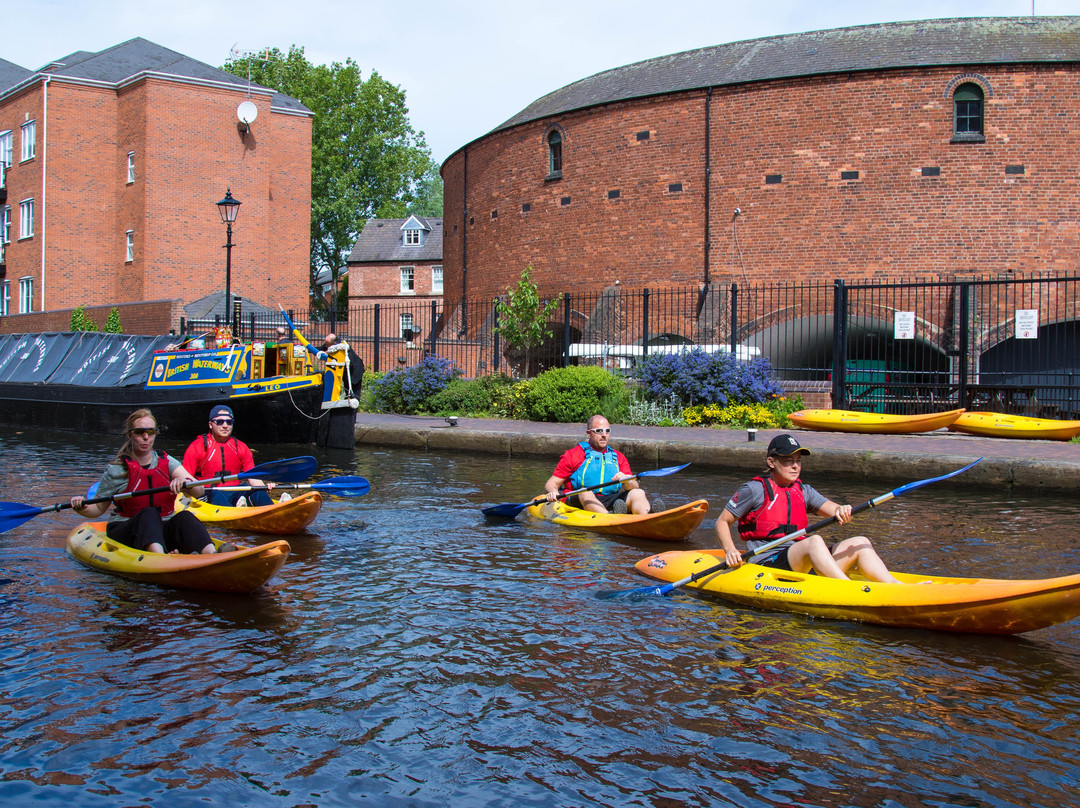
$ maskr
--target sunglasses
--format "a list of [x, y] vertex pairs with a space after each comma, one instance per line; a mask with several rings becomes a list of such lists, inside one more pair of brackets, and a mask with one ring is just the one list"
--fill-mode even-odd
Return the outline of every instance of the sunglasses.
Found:
[[158, 434], [160, 430], [156, 428], [133, 428], [129, 430], [129, 434], [140, 436], [152, 436]]
[[232, 425], [235, 421], [232, 419], [218, 418], [220, 419], [215, 419], [210, 422], [219, 425]]
[[611, 428], [610, 427], [606, 428], [594, 428], [587, 430], [596, 434], [608, 434], [611, 432]]

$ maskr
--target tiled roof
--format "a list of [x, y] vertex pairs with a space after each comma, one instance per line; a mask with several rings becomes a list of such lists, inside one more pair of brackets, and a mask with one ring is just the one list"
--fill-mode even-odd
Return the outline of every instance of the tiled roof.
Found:
[[32, 71], [0, 58], [0, 88], [5, 89], [21, 82], [33, 74]]
[[350, 264], [363, 263], [400, 262], [405, 263], [416, 261], [441, 261], [443, 246], [443, 219], [439, 217], [412, 217], [422, 224], [426, 224], [430, 230], [425, 234], [423, 245], [403, 247], [401, 227], [409, 218], [391, 219], [374, 219], [368, 220], [346, 262]]
[[[151, 72], [198, 80], [231, 84], [246, 89], [247, 81], [225, 71], [193, 59], [142, 38], [136, 38], [96, 53], [78, 51], [42, 67], [38, 72], [58, 77], [67, 77], [111, 84], [120, 84], [145, 72]], [[273, 90], [272, 107], [303, 113], [311, 112], [299, 100]], [[0, 94], [34, 74], [29, 70], [12, 82], [5, 80], [4, 66], [0, 64]]]
[[496, 132], [527, 122], [588, 107], [632, 99], [687, 90], [785, 78], [873, 70], [954, 65], [969, 66], [1015, 63], [1055, 63], [1080, 61], [1080, 17], [1053, 17], [967, 18], [879, 24], [771, 37], [713, 46], [643, 61], [595, 74], [543, 96], [492, 131]]

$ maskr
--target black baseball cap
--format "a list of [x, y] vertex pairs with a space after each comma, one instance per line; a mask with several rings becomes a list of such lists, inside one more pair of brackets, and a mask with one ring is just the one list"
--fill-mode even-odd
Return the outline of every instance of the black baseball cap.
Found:
[[789, 456], [801, 453], [811, 454], [810, 450], [801, 446], [797, 440], [792, 436], [788, 434], [782, 434], [773, 438], [769, 445], [768, 449], [767, 456], [771, 457], [776, 456]]

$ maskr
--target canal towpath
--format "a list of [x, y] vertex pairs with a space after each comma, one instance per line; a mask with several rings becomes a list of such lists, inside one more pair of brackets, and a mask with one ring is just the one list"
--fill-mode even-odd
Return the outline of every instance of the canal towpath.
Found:
[[[713, 469], [759, 473], [769, 441], [776, 435], [789, 431], [812, 452], [813, 476], [900, 483], [947, 474], [981, 457], [983, 462], [951, 481], [958, 485], [1005, 487], [1015, 490], [1056, 495], [1080, 492], [1080, 445], [1066, 442], [977, 437], [943, 430], [909, 435], [880, 435], [800, 430], [759, 430], [753, 435], [746, 430], [693, 427], [659, 427], [613, 424], [611, 445], [623, 452], [636, 470], [690, 463]], [[553, 465], [562, 452], [585, 437], [583, 423], [548, 423], [512, 420], [403, 415], [382, 413], [357, 413], [356, 446], [393, 446], [434, 452], [449, 451], [547, 459]]]

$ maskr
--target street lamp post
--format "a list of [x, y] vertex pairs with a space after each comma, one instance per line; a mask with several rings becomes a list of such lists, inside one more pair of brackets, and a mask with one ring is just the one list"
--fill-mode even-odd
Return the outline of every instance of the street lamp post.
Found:
[[232, 225], [236, 220], [239, 207], [242, 203], [231, 196], [231, 189], [227, 189], [225, 197], [217, 203], [222, 221], [227, 225], [226, 264], [225, 309], [225, 326], [231, 330], [231, 250], [233, 245], [232, 238]]

